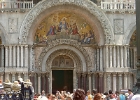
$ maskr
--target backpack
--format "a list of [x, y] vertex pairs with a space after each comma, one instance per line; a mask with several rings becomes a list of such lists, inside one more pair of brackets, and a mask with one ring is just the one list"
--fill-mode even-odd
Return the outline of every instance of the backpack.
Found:
[[125, 100], [125, 96], [122, 94], [119, 95], [120, 100]]

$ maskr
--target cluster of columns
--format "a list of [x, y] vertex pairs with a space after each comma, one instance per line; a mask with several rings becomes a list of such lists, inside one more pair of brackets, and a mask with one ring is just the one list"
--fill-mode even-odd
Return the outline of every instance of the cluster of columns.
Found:
[[105, 91], [112, 90], [115, 92], [116, 91], [120, 91], [120, 89], [131, 89], [134, 83], [136, 82], [135, 75], [131, 73], [125, 73], [117, 72], [119, 73], [114, 72], [116, 73], [105, 73], [104, 78], [107, 80], [104, 80], [104, 83], [107, 83], [103, 85], [105, 85]]
[[136, 59], [136, 48], [134, 47], [130, 48], [132, 47], [126, 46], [118, 46], [106, 45], [104, 49], [104, 60], [105, 68], [128, 68], [132, 67], [130, 68], [135, 68], [136, 62], [135, 63]]
[[21, 76], [25, 82], [28, 78], [28, 72], [21, 73], [17, 72], [6, 72], [5, 74], [3, 73], [0, 74], [1, 76], [1, 80], [3, 81], [10, 80], [12, 82], [17, 81]]
[[104, 90], [104, 86], [103, 83], [104, 85], [103, 81], [104, 81], [103, 77], [103, 73], [77, 73], [78, 84], [78, 88], [81, 88], [85, 90], [86, 92], [88, 90], [93, 91], [91, 90], [95, 89], [99, 92], [102, 92], [103, 94]]
[[41, 93], [42, 89], [43, 90], [47, 93], [51, 92], [49, 90], [49, 79], [50, 81], [49, 73], [37, 73], [31, 72], [33, 73], [29, 73], [29, 79], [30, 79], [35, 90], [35, 93]]
[[[27, 45], [12, 45], [8, 46], [2, 46], [1, 48], [1, 52], [5, 52], [5, 60], [4, 60], [5, 62], [5, 67], [18, 67], [16, 68], [21, 67], [30, 67], [28, 66], [32, 67], [32, 63], [31, 61], [33, 60], [29, 60], [32, 56], [32, 47]], [[0, 65], [4, 65], [3, 63]], [[4, 56], [0, 55], [3, 57], [4, 58]]]

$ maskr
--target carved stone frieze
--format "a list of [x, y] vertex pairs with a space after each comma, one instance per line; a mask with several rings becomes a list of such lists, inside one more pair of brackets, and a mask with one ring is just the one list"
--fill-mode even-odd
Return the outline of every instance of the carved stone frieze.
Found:
[[[57, 39], [57, 40], [50, 42], [49, 42], [47, 46], [43, 48], [45, 49], [42, 50], [42, 52], [39, 57], [38, 62], [39, 65], [36, 66], [38, 66], [37, 69], [40, 70], [41, 70], [41, 64], [45, 55], [48, 51], [56, 46], [63, 45], [69, 45], [76, 48], [77, 49], [84, 55], [85, 59], [87, 64], [86, 63], [87, 67], [93, 66], [91, 65], [91, 61], [90, 58], [86, 50], [80, 45], [78, 41], [74, 40], [61, 39]], [[63, 52], [66, 54], [66, 53], [70, 55], [72, 54], [71, 51], [67, 51]], [[51, 57], [51, 55], [47, 61], [50, 62], [50, 60], [49, 60]], [[46, 69], [49, 70], [51, 69]], [[49, 64], [48, 66], [50, 66]]]
[[113, 30], [109, 21], [107, 17], [101, 9], [97, 7], [94, 3], [89, 0], [43, 0], [41, 1], [32, 9], [30, 11], [26, 16], [22, 24], [20, 29], [21, 39], [21, 43], [23, 43], [23, 44], [27, 42], [27, 37], [29, 33], [29, 31], [34, 21], [37, 17], [40, 14], [48, 8], [50, 8], [54, 6], [61, 5], [69, 4], [78, 6], [87, 10], [92, 14], [97, 17], [97, 19], [101, 22], [102, 28], [103, 26], [105, 37], [106, 35], [105, 42], [106, 44], [110, 44], [113, 43], [114, 38], [113, 31]]

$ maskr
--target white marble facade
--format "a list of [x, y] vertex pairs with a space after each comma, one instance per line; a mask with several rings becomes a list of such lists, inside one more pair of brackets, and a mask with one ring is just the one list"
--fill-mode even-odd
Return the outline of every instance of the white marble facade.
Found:
[[[88, 0], [57, 0], [59, 1], [51, 0], [44, 0], [31, 9], [21, 11], [17, 9], [12, 11], [5, 10], [5, 12], [1, 7], [0, 18], [0, 34], [2, 43], [0, 47], [0, 80], [4, 81], [9, 78], [12, 82], [18, 79], [18, 77], [22, 77], [25, 80], [29, 78], [32, 81], [35, 88], [35, 91], [40, 93], [43, 88], [48, 92], [52, 92], [52, 63], [55, 58], [60, 55], [64, 55], [70, 57], [74, 63], [73, 68], [68, 68], [62, 67], [61, 70], [73, 70], [73, 88], [83, 88], [87, 90], [97, 89], [98, 91], [103, 92], [110, 90], [116, 91], [116, 90], [132, 88], [136, 80], [134, 69], [136, 69], [136, 48], [134, 45], [133, 47], [129, 45], [130, 39], [132, 35], [136, 29], [135, 13], [131, 13], [127, 12], [123, 13], [105, 12], [102, 9], [92, 2]], [[96, 26], [95, 30], [95, 36], [97, 45], [90, 45], [86, 46], [81, 44], [78, 40], [68, 39], [59, 39], [51, 41], [44, 45], [38, 45], [34, 43], [34, 37], [37, 27], [44, 18], [53, 12], [66, 9], [66, 4], [68, 8], [66, 11], [70, 11], [76, 14], [80, 14], [89, 21], [91, 26]], [[88, 84], [89, 85], [85, 84], [85, 80], [88, 80]], [[69, 9], [74, 7], [78, 10]]]

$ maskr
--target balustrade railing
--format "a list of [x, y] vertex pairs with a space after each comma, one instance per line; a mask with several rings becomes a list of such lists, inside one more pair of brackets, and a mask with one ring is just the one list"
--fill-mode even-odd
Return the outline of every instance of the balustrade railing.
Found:
[[6, 2], [0, 2], [0, 9], [31, 9], [33, 6], [33, 1], [10, 1]]
[[135, 11], [136, 5], [135, 7], [135, 2], [132, 2], [128, 1], [130, 2], [126, 1], [124, 2], [101, 2], [101, 9], [105, 10], [106, 11]]

